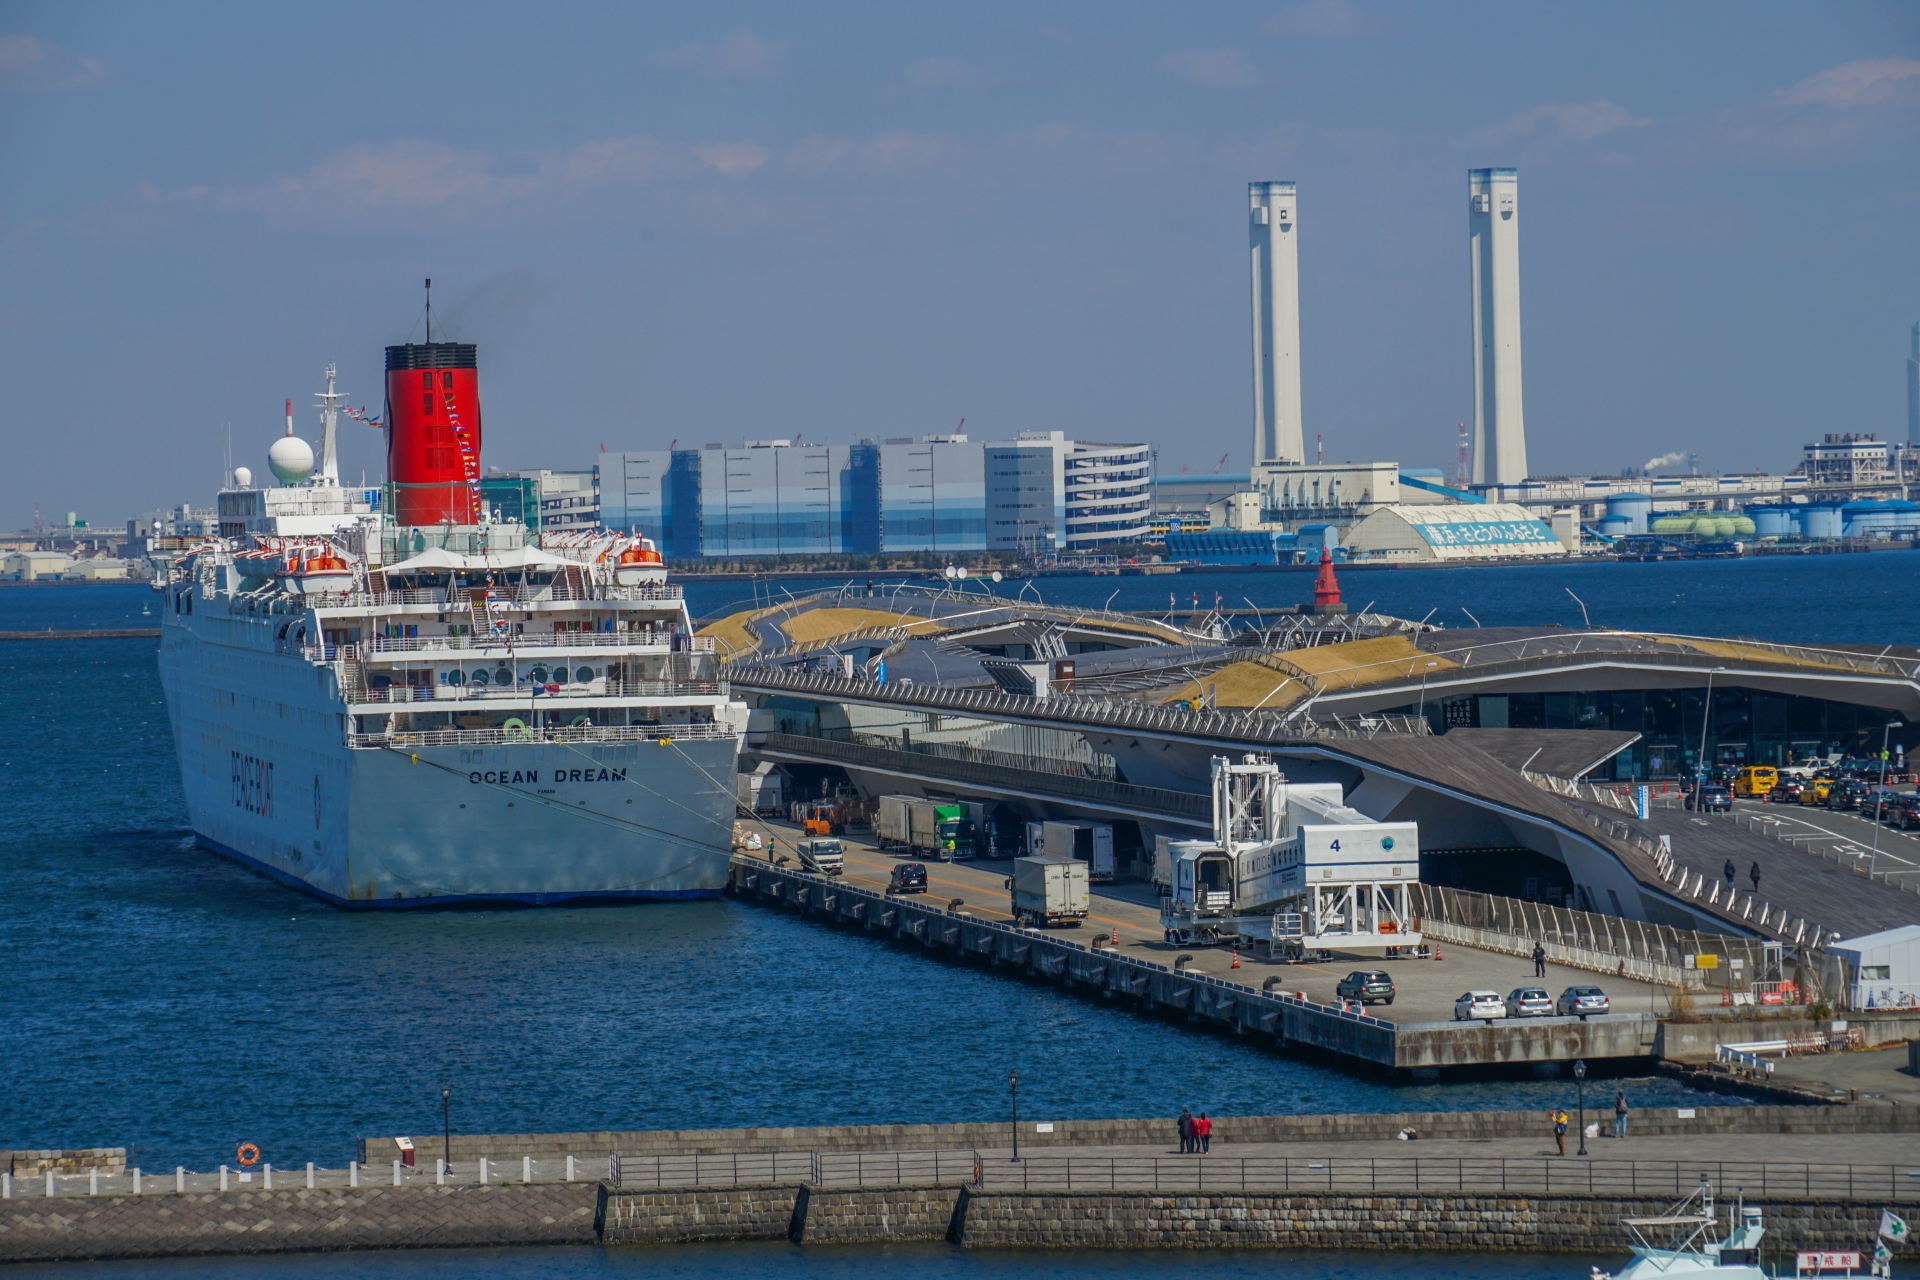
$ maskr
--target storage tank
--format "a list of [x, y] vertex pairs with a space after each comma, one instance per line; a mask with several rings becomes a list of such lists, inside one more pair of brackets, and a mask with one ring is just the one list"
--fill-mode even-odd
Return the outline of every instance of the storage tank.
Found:
[[1662, 534], [1688, 534], [1695, 531], [1696, 517], [1690, 514], [1683, 513], [1662, 516], [1652, 521], [1651, 532]]
[[1780, 504], [1753, 504], [1744, 509], [1746, 516], [1753, 524], [1755, 534], [1760, 537], [1796, 537], [1797, 529], [1792, 506]]
[[387, 480], [394, 485], [394, 522], [403, 526], [478, 523], [481, 427], [477, 387], [477, 347], [473, 344], [433, 342], [386, 347], [388, 450]]
[[1864, 538], [1886, 538], [1898, 531], [1904, 533], [1920, 525], [1920, 505], [1904, 500], [1862, 500], [1846, 504], [1841, 510], [1843, 527], [1846, 536]]
[[1842, 536], [1842, 521], [1841, 506], [1831, 503], [1808, 503], [1798, 513], [1803, 537], [1814, 539], [1837, 539]]
[[1627, 533], [1643, 534], [1649, 531], [1653, 501], [1649, 495], [1636, 493], [1618, 493], [1609, 496], [1606, 502], [1606, 519], [1621, 518], [1627, 521]]
[[1610, 515], [1600, 519], [1596, 528], [1603, 537], [1616, 539], [1625, 537], [1634, 532], [1631, 520], [1621, 516]]
[[1744, 514], [1728, 517], [1723, 517], [1723, 522], [1729, 524], [1731, 535], [1737, 538], [1751, 538], [1757, 534], [1757, 526], [1754, 520]]

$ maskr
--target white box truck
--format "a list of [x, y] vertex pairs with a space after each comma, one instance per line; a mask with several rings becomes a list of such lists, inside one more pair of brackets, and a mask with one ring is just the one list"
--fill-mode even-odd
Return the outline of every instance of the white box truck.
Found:
[[1088, 864], [1090, 881], [1102, 883], [1115, 881], [1117, 871], [1113, 840], [1113, 831], [1111, 825], [1050, 822], [1044, 824], [1044, 851], [1047, 856], [1071, 857]]
[[825, 876], [840, 876], [844, 868], [844, 853], [840, 839], [827, 837], [816, 837], [798, 841], [796, 848], [802, 868], [806, 871]]
[[1075, 859], [1056, 857], [1026, 857], [1015, 860], [1014, 875], [1006, 882], [1011, 890], [1012, 912], [1021, 926], [1077, 925], [1089, 915], [1090, 899], [1087, 863]]

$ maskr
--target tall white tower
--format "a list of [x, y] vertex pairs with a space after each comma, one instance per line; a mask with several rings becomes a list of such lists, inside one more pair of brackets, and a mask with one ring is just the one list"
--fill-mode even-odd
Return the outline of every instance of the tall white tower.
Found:
[[1288, 462], [1304, 463], [1299, 350], [1298, 262], [1295, 225], [1296, 183], [1275, 181], [1249, 183], [1254, 415], [1253, 464]]
[[1916, 322], [1910, 333], [1910, 355], [1906, 363], [1907, 393], [1907, 436], [1909, 445], [1920, 445], [1920, 322]]
[[1474, 357], [1473, 482], [1480, 484], [1515, 484], [1527, 478], [1522, 386], [1518, 255], [1517, 170], [1510, 167], [1469, 170], [1469, 209]]

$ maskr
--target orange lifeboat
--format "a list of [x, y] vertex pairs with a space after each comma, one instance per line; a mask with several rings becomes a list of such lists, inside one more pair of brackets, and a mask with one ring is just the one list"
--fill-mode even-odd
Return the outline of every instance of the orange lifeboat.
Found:
[[324, 547], [309, 555], [297, 550], [290, 553], [282, 571], [294, 589], [305, 594], [352, 591], [355, 581], [349, 563], [331, 549]]
[[665, 574], [663, 559], [649, 539], [636, 538], [621, 551], [614, 566], [615, 581], [621, 585], [636, 585], [664, 580]]

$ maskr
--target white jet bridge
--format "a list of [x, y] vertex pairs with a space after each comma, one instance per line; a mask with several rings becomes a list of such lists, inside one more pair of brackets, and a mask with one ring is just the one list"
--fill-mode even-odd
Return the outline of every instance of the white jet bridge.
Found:
[[1413, 822], [1378, 822], [1347, 806], [1338, 783], [1289, 784], [1273, 760], [1249, 754], [1239, 764], [1214, 756], [1212, 773], [1213, 841], [1175, 841], [1169, 845], [1171, 894], [1162, 898], [1162, 923], [1167, 941], [1180, 945], [1231, 943], [1251, 949], [1263, 943], [1275, 957], [1299, 958], [1307, 949], [1413, 947], [1423, 940], [1407, 914], [1409, 886], [1419, 880], [1418, 829]]

